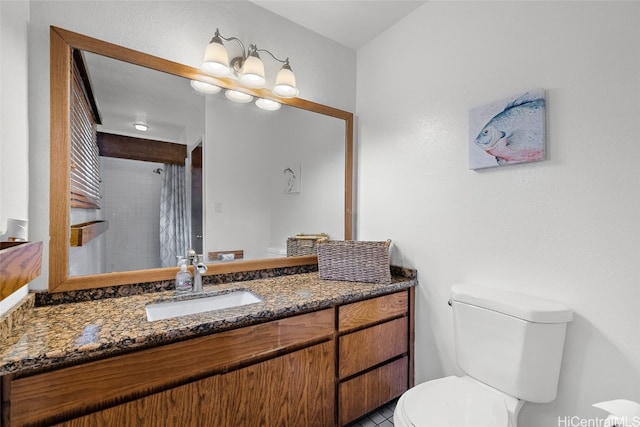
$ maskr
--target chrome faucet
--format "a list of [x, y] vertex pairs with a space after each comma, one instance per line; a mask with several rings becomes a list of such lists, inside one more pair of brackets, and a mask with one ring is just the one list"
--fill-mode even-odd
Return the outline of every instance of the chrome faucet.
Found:
[[194, 273], [193, 292], [202, 292], [202, 274], [207, 273], [208, 269], [207, 265], [203, 261], [203, 254], [196, 254], [194, 250], [190, 249], [188, 251], [188, 258], [194, 267]]

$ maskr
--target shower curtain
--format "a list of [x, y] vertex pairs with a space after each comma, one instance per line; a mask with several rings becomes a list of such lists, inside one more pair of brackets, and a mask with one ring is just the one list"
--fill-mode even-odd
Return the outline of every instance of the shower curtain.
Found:
[[189, 229], [187, 211], [185, 177], [185, 166], [179, 165], [165, 164], [163, 168], [160, 208], [160, 249], [161, 263], [162, 267], [172, 267], [177, 265], [177, 256], [185, 256], [189, 245]]

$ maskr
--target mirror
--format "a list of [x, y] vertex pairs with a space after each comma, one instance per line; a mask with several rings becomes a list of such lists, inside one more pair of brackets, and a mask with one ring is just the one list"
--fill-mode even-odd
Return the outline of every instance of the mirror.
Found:
[[[196, 79], [218, 85], [224, 88], [238, 88], [231, 79], [215, 79], [202, 73], [197, 69], [145, 54], [51, 26], [51, 194], [49, 267], [49, 291], [54, 292], [172, 279], [176, 268], [158, 268], [76, 276], [69, 276], [69, 240], [70, 212], [68, 200], [69, 190], [69, 67], [72, 50], [76, 49], [111, 58], [187, 79]], [[292, 111], [282, 115], [283, 119], [289, 114], [293, 117], [285, 120], [305, 120], [304, 115], [317, 116], [340, 121], [343, 134], [340, 142], [343, 146], [341, 158], [344, 177], [340, 181], [343, 204], [342, 220], [344, 236], [332, 234], [332, 238], [350, 239], [352, 235], [352, 173], [353, 115], [347, 112], [300, 99], [280, 99], [263, 90], [244, 90], [255, 96], [275, 99]], [[209, 268], [210, 273], [218, 274], [257, 269], [303, 265], [315, 262], [315, 256], [248, 260], [213, 264]], [[285, 165], [291, 164], [297, 167], [300, 161], [304, 170], [308, 169], [304, 159], [297, 157], [287, 158], [280, 156], [264, 172], [269, 174]], [[234, 206], [226, 204], [226, 199], [222, 199], [211, 209], [207, 209], [207, 217], [218, 205], [222, 214]], [[311, 190], [313, 181], [304, 179], [302, 183], [303, 191], [295, 196], [307, 195], [306, 189]], [[207, 145], [209, 141], [204, 140], [203, 155], [207, 157]], [[205, 240], [205, 252], [215, 248]], [[242, 248], [224, 246], [216, 249], [227, 250]], [[215, 98], [207, 97], [207, 104], [215, 104]], [[211, 204], [208, 195], [203, 202]], [[204, 176], [208, 174], [205, 160]], [[304, 215], [304, 211], [300, 210], [297, 217]], [[204, 186], [210, 180], [207, 176]], [[287, 208], [280, 215], [286, 215]], [[206, 105], [210, 109], [216, 106]], [[209, 227], [205, 221], [205, 230]]]
[[[205, 95], [194, 90], [187, 79], [87, 52], [73, 57], [87, 73], [87, 92], [92, 96], [100, 123], [97, 127], [100, 165], [101, 209], [70, 208], [71, 225], [99, 220], [108, 222], [108, 229], [89, 244], [70, 248], [70, 276], [176, 266], [176, 255], [183, 255], [188, 247], [216, 263], [216, 253], [242, 253], [242, 259], [261, 259], [286, 255], [287, 238], [303, 231], [318, 230], [341, 239], [344, 234], [344, 120], [285, 105], [276, 112], [264, 111], [253, 106], [229, 102], [222, 93]], [[151, 151], [143, 147], [181, 144], [182, 157], [159, 160], [160, 149]], [[204, 170], [198, 170], [198, 152], [193, 156], [195, 146], [205, 146]], [[186, 178], [181, 190], [174, 191], [172, 179], [180, 176]], [[295, 179], [295, 188], [285, 188], [284, 170]], [[135, 130], [133, 123], [143, 122], [150, 126], [144, 131]], [[198, 188], [186, 187], [186, 180], [195, 185], [199, 175], [201, 183]], [[184, 199], [172, 200], [171, 194], [184, 194]], [[202, 186], [202, 172], [206, 173], [206, 185]], [[184, 231], [191, 229], [190, 244]], [[122, 146], [120, 136], [128, 137]], [[86, 260], [101, 259], [99, 263]]]
[[231, 103], [222, 96], [207, 96], [204, 156], [206, 214], [204, 240], [207, 253], [242, 253], [243, 259], [261, 259], [277, 256], [286, 256], [286, 239], [299, 233], [326, 233], [333, 238], [344, 238], [344, 121], [286, 105], [276, 112], [263, 111], [254, 106]]
[[[88, 209], [71, 206], [70, 221], [71, 225], [97, 221], [106, 221], [106, 230], [81, 246], [71, 246], [69, 257], [69, 274], [73, 276], [176, 266], [176, 253], [184, 254], [187, 246], [202, 254], [201, 240], [193, 239], [190, 245], [187, 233], [190, 224], [197, 225], [202, 223], [202, 207], [199, 217], [187, 218], [189, 202], [203, 199], [185, 185], [192, 173], [198, 174], [197, 168], [202, 162], [192, 161], [194, 147], [202, 143], [205, 115], [205, 96], [192, 88], [188, 79], [88, 52], [75, 50], [73, 57], [97, 122], [97, 142], [99, 149], [100, 209]], [[175, 203], [172, 197], [173, 179], [179, 177], [183, 189], [179, 192], [184, 203]], [[176, 156], [164, 155], [163, 147], [181, 150]], [[134, 123], [144, 123], [149, 126], [145, 131], [135, 129]], [[182, 242], [181, 249], [177, 248], [176, 242]], [[183, 239], [175, 239], [177, 231]]]

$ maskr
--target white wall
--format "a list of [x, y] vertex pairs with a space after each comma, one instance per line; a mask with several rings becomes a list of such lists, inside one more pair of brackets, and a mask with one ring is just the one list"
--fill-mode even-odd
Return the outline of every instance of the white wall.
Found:
[[[286, 106], [277, 111], [263, 111], [250, 104], [231, 103], [221, 93], [207, 96], [207, 111], [204, 152], [206, 166], [204, 171], [206, 208], [205, 252], [243, 250], [245, 259], [259, 259], [268, 257], [268, 248], [280, 248], [286, 250], [286, 238], [302, 232], [309, 233], [326, 232], [335, 239], [344, 235], [344, 121]], [[301, 192], [292, 194], [283, 194], [283, 168], [299, 164], [301, 171]]]
[[[11, 218], [23, 220], [28, 220], [29, 170], [28, 158], [29, 148], [28, 140], [29, 136], [27, 115], [28, 103], [28, 86], [27, 33], [29, 21], [29, 3], [0, 1], [0, 52], [2, 59], [0, 63], [0, 237], [7, 229], [7, 219]], [[0, 316], [7, 312], [26, 296], [29, 287], [25, 285], [18, 290], [0, 301]], [[31, 237], [27, 229], [27, 238]]]
[[[43, 271], [48, 271], [49, 194], [49, 26], [53, 25], [196, 67], [201, 63], [205, 48], [217, 26], [225, 35], [234, 35], [249, 43], [253, 42], [278, 54], [289, 56], [301, 91], [301, 97], [353, 112], [355, 105], [355, 55], [353, 51], [245, 1], [186, 2], [182, 1], [153, 2], [139, 1], [30, 1], [29, 47], [30, 73], [29, 83], [30, 101], [29, 123], [30, 139], [30, 231], [35, 239], [44, 241]], [[45, 274], [31, 285], [32, 289], [47, 289], [47, 279]], [[268, 75], [274, 76], [278, 65], [265, 60]]]
[[270, 165], [265, 160], [269, 155], [269, 147], [263, 136], [265, 127], [269, 126], [272, 115], [251, 105], [232, 103], [221, 93], [207, 98], [204, 152], [204, 164], [208, 165], [203, 171], [205, 191], [205, 225], [204, 252], [243, 250], [245, 259], [265, 258], [270, 236], [270, 212], [266, 209], [269, 205], [269, 182], [267, 178]]
[[[546, 405], [526, 404], [520, 415], [521, 427], [558, 426], [558, 416], [594, 417], [603, 414], [589, 405], [602, 400], [624, 398], [640, 401], [640, 270], [638, 262], [640, 235], [640, 147], [637, 134], [640, 109], [640, 2], [429, 2], [358, 51], [357, 74], [359, 239], [394, 239], [394, 261], [419, 269], [416, 329], [416, 382], [458, 372], [454, 360], [451, 312], [446, 303], [451, 285], [460, 282], [480, 283], [564, 302], [575, 310], [575, 319], [569, 326], [557, 401]], [[478, 172], [468, 170], [468, 110], [539, 86], [547, 90], [548, 160], [539, 163], [510, 166]]]
[[2, 57], [0, 64], [0, 236], [6, 228], [7, 218], [28, 219], [29, 171], [28, 157], [29, 149], [29, 136], [27, 115], [28, 103], [28, 89], [27, 84], [28, 70], [27, 47], [27, 33], [29, 21], [29, 2], [3, 1], [0, 4], [0, 50]]
[[147, 269], [148, 268], [161, 268], [160, 251], [160, 212], [162, 176], [153, 172], [157, 168], [163, 168], [164, 164], [160, 163], [105, 157], [100, 157], [102, 178], [104, 219], [109, 222], [109, 231], [104, 233], [106, 244], [106, 260], [104, 272]]
[[[327, 233], [331, 239], [341, 239], [344, 235], [344, 222], [345, 120], [291, 108], [282, 117], [278, 136], [271, 141], [272, 147], [270, 152], [271, 182], [270, 204], [271, 208], [271, 238], [270, 247], [286, 249], [287, 238], [299, 233]], [[284, 193], [283, 188], [283, 168], [288, 165], [300, 166], [300, 174], [298, 180], [300, 187], [300, 193]]]

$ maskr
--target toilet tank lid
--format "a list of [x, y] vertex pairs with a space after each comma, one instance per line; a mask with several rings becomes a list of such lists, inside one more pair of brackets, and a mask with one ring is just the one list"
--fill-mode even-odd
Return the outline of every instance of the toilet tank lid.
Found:
[[570, 322], [573, 318], [573, 313], [571, 309], [564, 305], [553, 301], [497, 289], [489, 288], [480, 285], [463, 284], [459, 285], [454, 285], [451, 290], [452, 294], [452, 300], [457, 302], [469, 304], [495, 311], [531, 322], [540, 323], [563, 323]]

